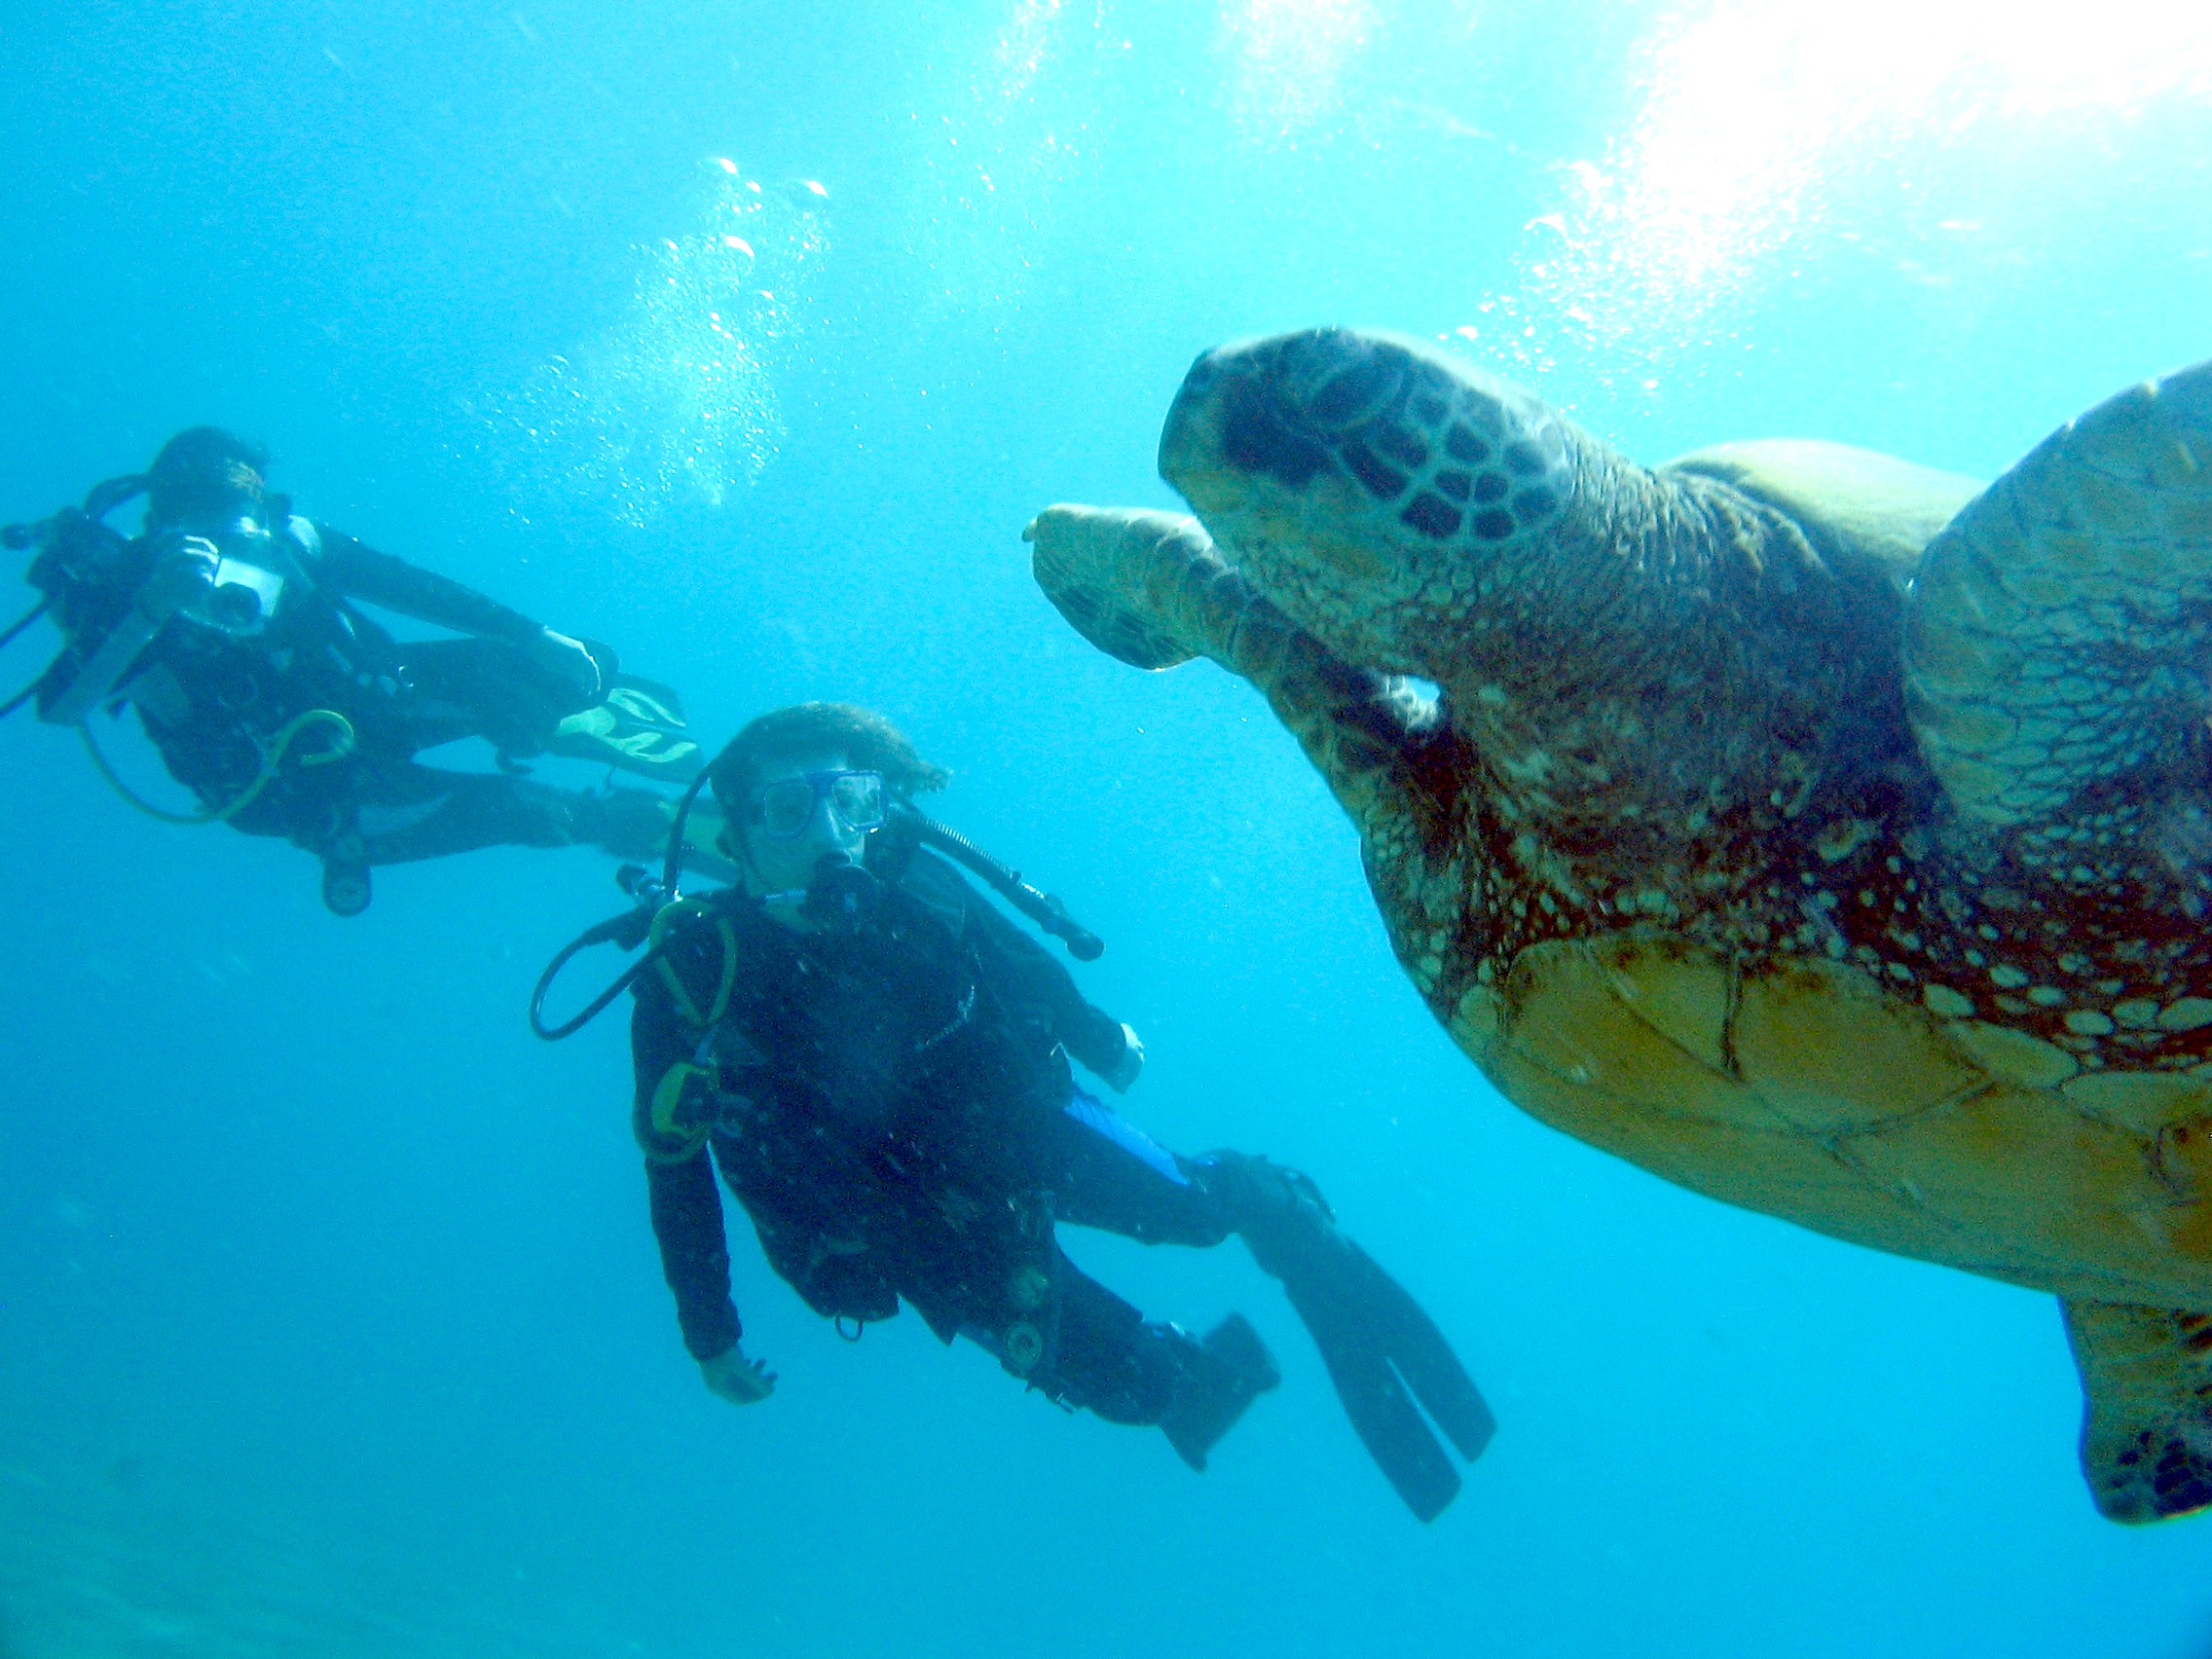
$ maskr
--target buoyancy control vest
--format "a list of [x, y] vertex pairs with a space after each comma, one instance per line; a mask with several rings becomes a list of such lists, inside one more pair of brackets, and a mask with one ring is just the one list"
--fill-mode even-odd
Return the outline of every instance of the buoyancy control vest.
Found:
[[1019, 986], [996, 984], [970, 939], [968, 906], [983, 903], [941, 859], [916, 852], [891, 877], [864, 924], [807, 933], [784, 927], [748, 897], [720, 893], [669, 929], [653, 963], [654, 1001], [681, 1027], [690, 1057], [655, 1086], [649, 1150], [695, 1144], [706, 1126], [737, 1113], [808, 1124], [870, 1144], [903, 1125], [941, 1141], [988, 1133], [988, 1120], [1044, 1100], [1056, 1107], [1071, 1084], [1050, 1023], [1024, 1005]]

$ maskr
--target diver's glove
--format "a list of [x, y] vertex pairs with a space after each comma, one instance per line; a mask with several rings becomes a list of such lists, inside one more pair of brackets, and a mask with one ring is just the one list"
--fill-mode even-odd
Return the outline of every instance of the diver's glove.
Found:
[[1097, 1074], [1106, 1085], [1117, 1093], [1125, 1093], [1139, 1078], [1145, 1061], [1145, 1051], [1141, 1039], [1131, 1026], [1124, 1022], [1120, 1027], [1124, 1046], [1122, 1054], [1114, 1063]]
[[703, 1379], [710, 1390], [734, 1405], [749, 1405], [765, 1399], [774, 1391], [776, 1375], [767, 1371], [763, 1361], [747, 1359], [740, 1345], [734, 1344], [721, 1354], [699, 1362]]
[[612, 668], [603, 664], [598, 654], [583, 642], [543, 627], [538, 636], [525, 643], [523, 648], [534, 664], [573, 693], [578, 708], [592, 707], [602, 701], [610, 685]]

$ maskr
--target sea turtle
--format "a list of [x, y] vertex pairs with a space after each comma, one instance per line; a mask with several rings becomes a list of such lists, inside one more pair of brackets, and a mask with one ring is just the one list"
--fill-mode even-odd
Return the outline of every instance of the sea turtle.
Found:
[[2102, 1513], [2137, 1523], [2212, 1507], [2212, 362], [2130, 388], [2066, 425], [1992, 485], [1822, 441], [1730, 443], [1646, 469], [1518, 388], [1420, 342], [1333, 328], [1228, 346], [1198, 360], [1166, 419], [1160, 467], [1198, 516], [1055, 505], [1030, 526], [1037, 578], [1066, 618], [1103, 650], [1146, 669], [1207, 656], [1262, 690], [1362, 831], [1366, 871], [1399, 959], [1439, 1019], [1505, 1095], [1545, 1122], [1689, 1188], [1850, 1240], [2058, 1295], [2087, 1398], [2082, 1461]]

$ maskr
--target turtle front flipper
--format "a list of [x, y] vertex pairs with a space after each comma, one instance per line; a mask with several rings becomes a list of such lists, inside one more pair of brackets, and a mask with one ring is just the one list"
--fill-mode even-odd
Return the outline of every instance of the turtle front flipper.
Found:
[[2087, 1399], [2081, 1456], [2099, 1512], [2122, 1523], [2152, 1523], [2212, 1507], [2212, 1314], [2067, 1299], [2061, 1306]]
[[1088, 641], [1119, 660], [1146, 670], [1164, 670], [1203, 655], [1226, 662], [1238, 620], [1256, 598], [1247, 582], [1223, 560], [1194, 517], [1158, 511], [1057, 504], [1047, 508], [1023, 530], [1023, 539], [1033, 544], [1034, 578], [1056, 608]]
[[2110, 847], [2129, 838], [2148, 807], [2147, 770], [2186, 757], [2206, 712], [2207, 606], [2212, 604], [2212, 362], [2135, 387], [2091, 410], [2047, 439], [1972, 501], [1929, 544], [1908, 608], [1904, 661], [1908, 705], [1922, 752], [1962, 815], [1985, 828], [2016, 831], [2021, 856], [2060, 873], [2096, 865], [2083, 834]]
[[1118, 660], [1158, 671], [1203, 656], [1255, 684], [1357, 822], [1372, 830], [1380, 810], [1404, 805], [1395, 775], [1409, 741], [1438, 730], [1437, 706], [1399, 679], [1346, 664], [1265, 599], [1221, 554], [1195, 518], [1158, 511], [1061, 504], [1047, 508], [1022, 533], [1034, 546], [1033, 571], [1042, 590], [1080, 634]]

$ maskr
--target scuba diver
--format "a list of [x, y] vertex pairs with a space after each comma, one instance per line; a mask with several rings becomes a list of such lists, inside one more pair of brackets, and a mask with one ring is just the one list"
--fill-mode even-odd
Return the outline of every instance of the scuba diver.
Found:
[[1200, 1341], [1141, 1311], [1074, 1267], [1054, 1238], [1060, 1222], [1201, 1248], [1240, 1234], [1264, 1271], [1280, 1280], [1317, 1344], [1356, 1430], [1408, 1505], [1425, 1522], [1443, 1510], [1461, 1481], [1408, 1391], [1469, 1460], [1481, 1452], [1493, 1423], [1475, 1386], [1426, 1313], [1346, 1235], [1309, 1178], [1233, 1150], [1189, 1159], [1164, 1149], [1074, 1084], [1070, 1056], [1117, 1093], [1136, 1081], [1145, 1053], [1132, 1029], [1083, 1000], [1071, 976], [932, 848], [952, 853], [1087, 959], [1103, 948], [1053, 901], [912, 806], [910, 796], [947, 782], [886, 719], [849, 704], [808, 703], [763, 715], [742, 730], [707, 770], [737, 886], [661, 905], [646, 957], [559, 1035], [634, 983], [635, 1132], [646, 1155], [650, 1216], [684, 1343], [712, 1391], [739, 1405], [766, 1398], [776, 1378], [741, 1346], [716, 1168], [750, 1217], [771, 1267], [817, 1311], [852, 1335], [910, 1304], [944, 1343], [964, 1335], [1048, 1399], [1120, 1423], [1156, 1425], [1195, 1471], [1255, 1397], [1278, 1385], [1278, 1368], [1249, 1321], [1233, 1312]]
[[[551, 847], [591, 842], [620, 856], [648, 855], [666, 834], [675, 803], [652, 790], [559, 790], [527, 777], [526, 759], [554, 753], [682, 785], [697, 774], [701, 757], [671, 689], [621, 674], [608, 647], [557, 633], [450, 579], [414, 567], [303, 516], [265, 486], [265, 452], [226, 431], [203, 425], [169, 438], [147, 471], [96, 485], [81, 507], [4, 532], [9, 547], [38, 549], [27, 578], [45, 597], [0, 643], [48, 613], [66, 642], [49, 667], [0, 713], [33, 699], [42, 720], [78, 727], [103, 775], [144, 812], [177, 823], [226, 822], [245, 833], [284, 837], [321, 859], [323, 903], [338, 915], [356, 915], [371, 902], [370, 867], [506, 844]], [[130, 706], [171, 776], [199, 798], [200, 810], [176, 814], [139, 799], [107, 763], [88, 722], [98, 708], [116, 714]], [[496, 774], [421, 765], [418, 752], [464, 737], [485, 738], [498, 751]], [[370, 604], [463, 637], [402, 643], [358, 608]], [[128, 539], [105, 520], [140, 495], [146, 501], [142, 534]]]

